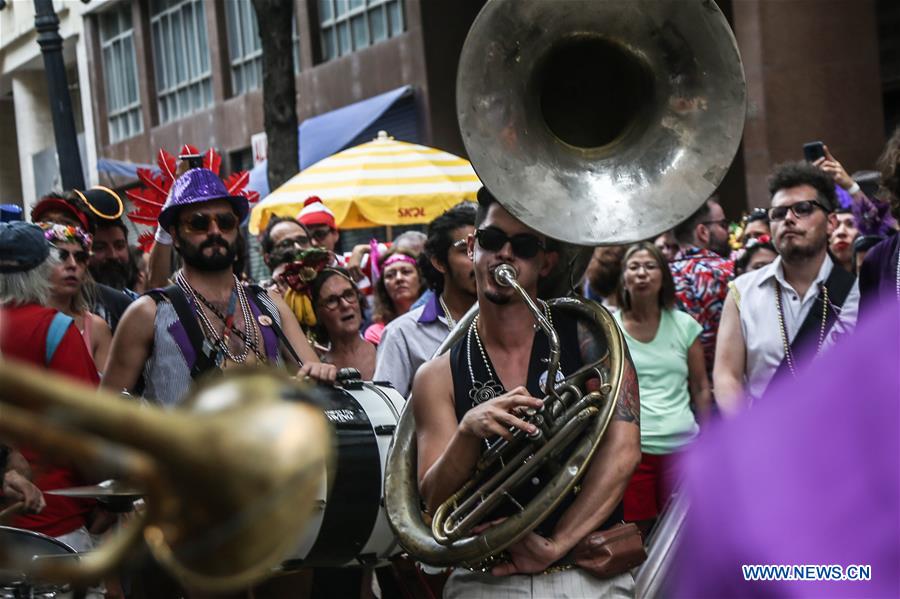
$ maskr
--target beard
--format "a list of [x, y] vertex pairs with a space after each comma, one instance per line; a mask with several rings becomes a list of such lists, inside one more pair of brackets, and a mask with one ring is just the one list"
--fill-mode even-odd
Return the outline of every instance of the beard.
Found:
[[778, 251], [784, 261], [791, 263], [795, 263], [813, 257], [822, 251], [827, 245], [827, 239], [823, 239], [805, 244], [796, 244], [797, 237], [794, 237], [786, 240], [783, 239], [781, 243], [778, 247]]
[[[232, 269], [237, 256], [236, 244], [231, 244], [219, 235], [209, 237], [198, 245], [193, 245], [176, 233], [179, 244], [178, 251], [185, 263], [198, 270], [206, 272], [217, 272]], [[205, 255], [204, 250], [218, 246], [224, 248], [225, 252], [215, 252], [211, 255]]]
[[136, 272], [130, 263], [123, 263], [115, 259], [107, 259], [98, 264], [91, 264], [89, 268], [91, 275], [96, 282], [110, 287], [115, 289], [122, 290], [132, 287], [135, 277]]
[[509, 304], [511, 299], [511, 295], [488, 289], [485, 292], [485, 298], [492, 303], [496, 305], [504, 305]]
[[728, 242], [728, 238], [721, 240], [711, 240], [709, 245], [709, 249], [713, 252], [724, 258], [729, 258], [731, 254], [731, 249]]

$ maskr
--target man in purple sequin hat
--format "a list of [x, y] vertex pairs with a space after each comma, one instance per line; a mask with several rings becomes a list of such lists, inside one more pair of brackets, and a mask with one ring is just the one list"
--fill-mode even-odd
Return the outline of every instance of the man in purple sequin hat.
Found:
[[334, 381], [335, 366], [321, 364], [307, 341], [291, 311], [276, 292], [270, 294], [258, 286], [242, 284], [234, 274], [234, 264], [239, 258], [243, 240], [239, 226], [249, 210], [246, 197], [230, 195], [220, 178], [209, 169], [197, 168], [187, 171], [175, 181], [159, 217], [159, 226], [171, 235], [174, 248], [185, 264], [173, 277], [174, 285], [152, 291], [134, 303], [124, 315], [113, 340], [102, 384], [113, 389], [133, 391], [143, 373], [145, 398], [166, 406], [177, 405], [186, 395], [193, 380], [211, 370], [223, 370], [235, 365], [261, 363], [286, 364], [292, 371], [325, 381]]

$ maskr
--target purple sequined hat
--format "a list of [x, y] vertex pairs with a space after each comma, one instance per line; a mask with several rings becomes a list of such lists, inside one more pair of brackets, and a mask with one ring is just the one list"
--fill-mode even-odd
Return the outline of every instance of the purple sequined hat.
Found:
[[249, 211], [249, 205], [246, 197], [230, 195], [223, 182], [218, 176], [209, 169], [201, 168], [194, 168], [186, 172], [174, 182], [158, 219], [160, 227], [167, 229], [172, 225], [178, 210], [185, 206], [221, 199], [229, 200], [236, 212], [240, 221], [244, 221]]

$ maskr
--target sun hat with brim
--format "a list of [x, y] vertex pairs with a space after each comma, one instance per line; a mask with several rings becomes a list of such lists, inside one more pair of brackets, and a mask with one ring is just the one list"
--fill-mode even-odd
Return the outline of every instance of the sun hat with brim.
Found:
[[0, 223], [0, 273], [13, 273], [29, 271], [43, 263], [48, 257], [50, 245], [41, 228], [33, 224], [22, 221]]
[[84, 230], [91, 230], [90, 223], [87, 215], [72, 204], [64, 199], [51, 197], [45, 197], [36, 204], [31, 212], [31, 220], [36, 223], [44, 220], [43, 216], [49, 212], [57, 210], [69, 215], [79, 222]]
[[103, 186], [95, 186], [85, 191], [73, 190], [87, 206], [96, 217], [105, 220], [115, 220], [120, 218], [124, 211], [124, 205], [120, 196], [113, 190]]
[[247, 197], [230, 195], [222, 180], [211, 170], [203, 168], [196, 168], [187, 171], [174, 182], [158, 219], [161, 228], [167, 229], [172, 225], [177, 214], [184, 207], [216, 200], [228, 200], [234, 209], [240, 221], [244, 221], [250, 211]]

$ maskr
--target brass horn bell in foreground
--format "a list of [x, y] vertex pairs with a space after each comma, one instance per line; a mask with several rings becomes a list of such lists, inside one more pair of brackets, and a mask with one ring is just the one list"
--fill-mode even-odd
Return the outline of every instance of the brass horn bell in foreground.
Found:
[[[736, 43], [727, 22], [712, 0], [489, 0], [477, 17], [464, 44], [458, 71], [457, 104], [460, 127], [469, 157], [480, 179], [505, 209], [531, 228], [563, 242], [570, 254], [573, 245], [621, 244], [653, 237], [689, 216], [718, 187], [737, 150], [745, 115], [745, 82]], [[586, 361], [586, 367], [548, 391], [542, 412], [528, 418], [543, 430], [540, 440], [517, 434], [513, 443], [498, 442], [483, 452], [470, 481], [435, 511], [433, 522], [427, 523], [418, 489], [414, 418], [408, 404], [399, 422], [388, 461], [384, 492], [389, 521], [401, 544], [415, 558], [432, 565], [481, 565], [536, 527], [574, 487], [603, 438], [629, 363], [621, 331], [607, 311], [594, 302], [560, 297], [547, 304], [572, 312], [607, 352]], [[472, 528], [491, 519], [492, 510], [507, 492], [529, 478], [532, 470], [547, 461], [560, 463], [557, 473], [521, 511], [476, 535]], [[500, 267], [493, 274], [498, 283], [514, 287], [550, 340], [552, 369], [556, 334], [526, 292], [517, 285], [514, 274]], [[461, 320], [437, 353], [441, 354], [461, 338], [474, 318], [475, 308]], [[587, 381], [600, 381], [599, 390], [584, 385]]]
[[261, 370], [238, 372], [199, 387], [179, 409], [166, 411], [106, 392], [99, 392], [26, 365], [5, 360], [0, 363], [0, 435], [103, 476], [119, 479], [143, 492], [147, 508], [99, 548], [73, 562], [52, 561], [33, 564], [15, 563], [15, 555], [2, 555], [3, 568], [19, 568], [35, 579], [81, 585], [91, 583], [116, 566], [142, 537], [154, 557], [188, 588], [207, 591], [239, 589], [267, 577], [298, 544], [332, 450], [331, 430], [321, 410], [307, 401], [311, 391], [286, 375]]

